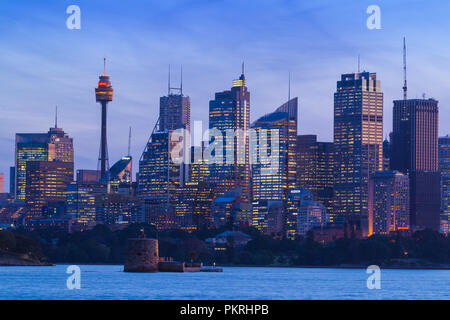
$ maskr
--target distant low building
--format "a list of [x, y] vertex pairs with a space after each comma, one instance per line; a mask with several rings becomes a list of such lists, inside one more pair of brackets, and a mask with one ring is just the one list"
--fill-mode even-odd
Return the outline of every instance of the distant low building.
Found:
[[246, 246], [248, 242], [252, 240], [251, 236], [248, 235], [240, 231], [226, 231], [217, 235], [213, 238], [209, 238], [205, 240], [208, 245], [216, 251], [222, 251], [227, 249], [227, 247], [232, 247], [237, 249], [241, 249]]

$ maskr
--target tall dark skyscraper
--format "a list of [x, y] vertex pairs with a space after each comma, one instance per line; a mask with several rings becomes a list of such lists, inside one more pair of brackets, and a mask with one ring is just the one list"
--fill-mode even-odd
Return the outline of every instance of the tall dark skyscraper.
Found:
[[406, 42], [404, 38], [403, 45], [403, 65], [404, 75], [403, 100], [394, 101], [393, 114], [393, 131], [391, 135], [391, 148], [390, 161], [391, 169], [408, 174], [410, 178], [410, 224], [413, 229], [431, 228], [438, 231], [440, 227], [440, 178], [438, 168], [438, 101], [431, 99], [407, 99]]
[[[215, 161], [209, 161], [210, 165], [211, 178], [219, 185], [218, 196], [238, 187], [242, 187], [242, 198], [247, 201], [251, 201], [251, 193], [249, 151], [250, 107], [250, 93], [247, 89], [243, 66], [242, 74], [238, 80], [233, 81], [233, 87], [229, 90], [221, 92], [215, 94], [215, 99], [210, 101], [209, 110], [210, 148], [214, 147], [216, 149], [210, 153], [215, 159]], [[225, 138], [228, 134], [230, 139]]]
[[[183, 95], [183, 83], [181, 78], [180, 88], [172, 88], [170, 81], [170, 73], [169, 78], [168, 95], [160, 98], [160, 118], [159, 131], [169, 130], [167, 131], [176, 130], [182, 128], [190, 131], [190, 97]], [[178, 94], [174, 94], [172, 90], [178, 91]]]
[[383, 94], [380, 87], [380, 82], [376, 77], [376, 73], [362, 72], [362, 73], [343, 74], [341, 80], [337, 82], [337, 91], [334, 96], [334, 145], [335, 151], [334, 212], [338, 222], [345, 222], [360, 226], [364, 232], [368, 231], [368, 188], [370, 175], [383, 169]]
[[393, 114], [393, 125], [391, 155], [391, 169], [408, 174], [410, 178], [410, 208], [411, 214], [410, 221], [412, 228], [431, 228], [439, 231], [440, 219], [440, 179], [438, 169], [438, 101], [431, 99], [408, 99], [394, 101]]
[[107, 104], [113, 100], [113, 93], [114, 91], [111, 85], [110, 78], [106, 73], [106, 57], [104, 60], [104, 73], [99, 78], [98, 86], [95, 90], [96, 96], [96, 101], [100, 103], [102, 108], [101, 117], [101, 137], [99, 159], [101, 176], [103, 176], [109, 168], [108, 158], [107, 139]]

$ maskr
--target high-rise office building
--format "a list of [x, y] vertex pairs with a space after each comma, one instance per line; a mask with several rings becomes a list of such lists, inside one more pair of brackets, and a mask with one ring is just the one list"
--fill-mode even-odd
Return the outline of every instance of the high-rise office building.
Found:
[[354, 226], [360, 225], [361, 229], [366, 233], [368, 225], [367, 219], [368, 215], [368, 188], [370, 175], [383, 169], [383, 94], [375, 73], [363, 72], [359, 73], [343, 74], [341, 80], [337, 82], [337, 91], [334, 96], [334, 146], [335, 150], [334, 209], [333, 213], [336, 218], [336, 222], [348, 223]]
[[182, 91], [178, 94], [174, 94], [170, 92], [167, 96], [160, 97], [160, 131], [167, 130], [174, 130], [183, 128], [190, 131], [190, 97], [183, 95]]
[[209, 162], [210, 166], [211, 178], [219, 188], [216, 193], [219, 195], [238, 187], [242, 188], [242, 196], [244, 200], [251, 201], [251, 193], [249, 153], [250, 106], [250, 93], [247, 88], [245, 79], [244, 70], [242, 70], [242, 74], [238, 80], [233, 81], [233, 87], [229, 90], [221, 92], [215, 94], [215, 99], [210, 101], [209, 108], [210, 149], [211, 158]]
[[438, 101], [431, 99], [406, 99], [394, 101], [393, 114], [393, 125], [391, 153], [391, 169], [410, 175], [410, 222], [412, 228], [431, 228], [438, 231], [440, 223], [440, 181], [438, 169]]
[[26, 215], [28, 219], [45, 215], [44, 208], [50, 206], [57, 206], [66, 201], [67, 186], [73, 181], [73, 162], [51, 161], [33, 161], [27, 163], [26, 170], [26, 196], [25, 200], [26, 211]]
[[[173, 217], [175, 213], [174, 206], [178, 202], [180, 193], [179, 188], [182, 188], [188, 180], [189, 172], [186, 159], [190, 152], [190, 139], [187, 134], [190, 127], [190, 98], [183, 95], [182, 89], [182, 85], [178, 88], [172, 88], [169, 81], [169, 86], [168, 95], [160, 98], [160, 113], [158, 121], [152, 133], [139, 162], [138, 185], [138, 197], [142, 200], [146, 201], [145, 206], [150, 216], [156, 216], [159, 225], [164, 225], [171, 226], [174, 221], [161, 221], [161, 217], [169, 219], [169, 215]], [[174, 161], [173, 157], [175, 149], [181, 144], [182, 146], [180, 153], [175, 155], [180, 157], [182, 161]], [[184, 131], [180, 136], [176, 135], [176, 130]], [[173, 93], [173, 90], [178, 91], [178, 93]]]
[[326, 208], [331, 222], [334, 222], [333, 207], [334, 162], [334, 147], [332, 142], [317, 142], [317, 135], [299, 135], [297, 138], [297, 177], [299, 186], [313, 191], [314, 200], [322, 203]]
[[440, 175], [441, 199], [441, 211], [446, 221], [450, 220], [450, 136], [446, 135], [448, 136], [438, 138], [439, 149], [438, 150], [438, 167]]
[[409, 177], [397, 171], [380, 171], [371, 176], [369, 191], [369, 235], [376, 234], [388, 234], [395, 231], [408, 230], [410, 226], [409, 221]]
[[15, 184], [15, 195], [16, 200], [23, 201], [25, 200], [26, 192], [26, 168], [28, 162], [37, 161], [53, 161], [73, 163], [74, 159], [73, 139], [68, 136], [62, 129], [57, 127], [57, 123], [55, 123], [55, 127], [51, 128], [47, 133], [20, 133], [16, 134]]
[[48, 138], [46, 134], [24, 134], [18, 133], [16, 136], [16, 153], [15, 161], [16, 175], [15, 173], [16, 181], [15, 197], [17, 201], [25, 201], [26, 175], [27, 162], [36, 161], [48, 161]]
[[297, 185], [296, 175], [297, 157], [296, 147], [297, 131], [297, 121], [298, 99], [294, 98], [273, 112], [262, 117], [251, 124], [251, 130], [252, 178], [252, 191], [253, 201], [266, 200], [286, 200], [289, 189], [294, 189]]

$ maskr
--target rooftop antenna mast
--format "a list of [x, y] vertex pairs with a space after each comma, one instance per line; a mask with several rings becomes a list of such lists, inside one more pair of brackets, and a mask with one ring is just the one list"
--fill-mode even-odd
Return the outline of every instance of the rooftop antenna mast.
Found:
[[360, 73], [360, 54], [358, 54], [358, 73]]
[[132, 128], [130, 125], [129, 129], [129, 133], [128, 146], [128, 157], [131, 157], [131, 142], [132, 132]]
[[171, 93], [171, 90], [178, 90], [182, 96], [183, 82], [183, 78], [182, 80], [183, 74], [183, 70], [181, 66], [181, 81], [180, 86], [179, 88], [173, 87], [171, 87], [171, 73], [170, 64], [169, 67], [168, 84], [168, 95], [172, 94]]
[[57, 122], [58, 118], [58, 107], [56, 104], [55, 115], [55, 129], [58, 128]]
[[183, 94], [183, 67], [181, 64], [181, 73], [180, 88], [180, 92], [182, 96]]
[[289, 72], [288, 85], [288, 108], [289, 106], [289, 105], [291, 98], [290, 99], [291, 95], [291, 72]]
[[407, 67], [406, 58], [407, 54], [406, 47], [406, 39], [404, 36], [403, 41], [403, 65], [404, 77], [403, 96], [404, 100], [407, 100]]

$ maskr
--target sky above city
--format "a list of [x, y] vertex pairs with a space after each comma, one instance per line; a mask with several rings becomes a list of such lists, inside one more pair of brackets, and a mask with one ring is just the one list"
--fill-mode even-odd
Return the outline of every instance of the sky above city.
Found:
[[[288, 99], [288, 74], [291, 73], [291, 95], [299, 98], [299, 134], [317, 134], [320, 141], [333, 141], [333, 95], [341, 73], [357, 72], [359, 54], [361, 58], [361, 70], [376, 72], [384, 93], [384, 131], [387, 136], [392, 126], [392, 100], [402, 98], [402, 38], [406, 35], [408, 48], [408, 85], [410, 98], [432, 97], [440, 101], [440, 136], [450, 132], [449, 90], [450, 58], [449, 46], [450, 4], [439, 1], [363, 1], [321, 0], [317, 1], [285, 0], [221, 1], [217, 0], [113, 1], [109, 0], [59, 1], [2, 1], [0, 8], [0, 171], [4, 173], [8, 184], [9, 167], [14, 165], [14, 139], [17, 132], [46, 132], [54, 123], [55, 106], [58, 105], [59, 115], [58, 125], [74, 138], [76, 169], [97, 169], [100, 140], [100, 107], [95, 101], [94, 89], [103, 70], [103, 57], [107, 57], [107, 68], [115, 93], [108, 110], [108, 142], [110, 165], [127, 154], [128, 130], [132, 127], [131, 153], [134, 159], [134, 171], [138, 166], [138, 161], [157, 119], [159, 111], [159, 97], [167, 94], [168, 65], [171, 65], [173, 86], [179, 85], [182, 64], [184, 94], [191, 97], [191, 121], [203, 121], [203, 128], [208, 128], [208, 104], [216, 92], [228, 89], [241, 72], [241, 65], [244, 60], [247, 85], [251, 93], [251, 122], [275, 109]], [[71, 30], [66, 27], [66, 7], [77, 4], [81, 10], [81, 30]], [[365, 12], [370, 5], [378, 5], [381, 10], [381, 29], [369, 30], [365, 22], [370, 15]]]

